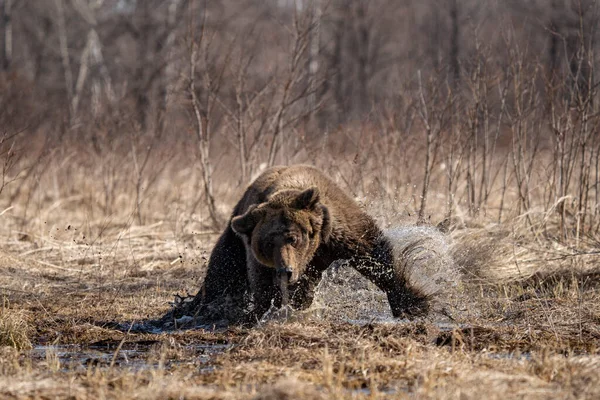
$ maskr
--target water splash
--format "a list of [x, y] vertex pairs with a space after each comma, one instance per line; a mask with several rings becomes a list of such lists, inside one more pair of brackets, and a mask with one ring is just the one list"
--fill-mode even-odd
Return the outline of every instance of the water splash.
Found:
[[422, 293], [429, 297], [440, 296], [453, 290], [459, 280], [458, 272], [450, 252], [449, 238], [434, 227], [424, 226], [406, 226], [404, 227], [396, 227], [385, 230], [384, 234], [392, 246], [395, 260], [399, 263], [396, 267], [400, 269], [410, 286], [416, 288]]
[[[459, 275], [451, 256], [449, 238], [435, 228], [422, 226], [404, 226], [391, 228], [384, 231], [384, 235], [392, 246], [397, 269], [402, 272], [408, 284], [427, 296], [431, 301], [434, 314], [430, 317], [435, 320], [446, 319], [441, 317], [455, 309], [456, 292]], [[338, 320], [354, 323], [360, 322], [395, 323], [405, 321], [393, 319], [385, 293], [353, 269], [346, 260], [340, 260], [333, 263], [325, 272], [321, 281], [316, 290], [315, 298], [311, 309], [313, 314], [325, 319]]]

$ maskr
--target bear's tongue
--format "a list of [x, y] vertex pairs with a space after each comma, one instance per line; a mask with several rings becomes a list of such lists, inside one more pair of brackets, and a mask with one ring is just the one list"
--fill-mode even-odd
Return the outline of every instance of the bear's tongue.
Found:
[[278, 282], [281, 295], [282, 303], [282, 307], [284, 307], [288, 305], [289, 301], [289, 293], [288, 289], [289, 275], [286, 271], [278, 271], [277, 274], [277, 280]]

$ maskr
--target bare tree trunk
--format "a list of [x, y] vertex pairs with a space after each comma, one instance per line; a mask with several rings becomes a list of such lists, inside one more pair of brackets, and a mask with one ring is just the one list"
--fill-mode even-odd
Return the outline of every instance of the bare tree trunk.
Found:
[[175, 43], [175, 32], [177, 13], [181, 0], [170, 0], [166, 24], [168, 33], [165, 44], [167, 55], [167, 64], [159, 79], [159, 102], [158, 109], [156, 113], [156, 121], [155, 128], [158, 136], [163, 135], [165, 115], [167, 112], [169, 100], [169, 89], [174, 73], [173, 63], [171, 62], [172, 50]]
[[[70, 58], [68, 46], [64, 7], [63, 0], [55, 0], [55, 4], [57, 11], [58, 32], [60, 47], [60, 51], [63, 67], [65, 81], [65, 85], [69, 106], [72, 104], [73, 94], [73, 76], [70, 63]], [[70, 110], [71, 114], [72, 116], [72, 110]]]
[[438, 71], [440, 66], [440, 50], [442, 41], [441, 36], [441, 27], [440, 12], [439, 7], [432, 7], [432, 16], [433, 26], [431, 26], [431, 40], [429, 48], [430, 54], [431, 54], [432, 64], [435, 71]]
[[417, 224], [424, 224], [426, 220], [425, 215], [428, 192], [431, 172], [431, 165], [433, 134], [429, 128], [426, 131], [426, 150], [425, 169], [425, 173], [421, 197], [421, 203], [418, 214]]
[[89, 65], [91, 48], [92, 44], [91, 40], [91, 30], [88, 34], [88, 38], [85, 46], [81, 54], [80, 59], [80, 67], [77, 80], [76, 82], [74, 95], [71, 104], [71, 109], [74, 116], [77, 114], [82, 93], [83, 89], [89, 70]]
[[317, 103], [317, 96], [316, 85], [319, 68], [320, 36], [320, 26], [322, 10], [320, 0], [312, 0], [312, 17], [310, 47], [309, 78], [309, 100], [308, 98], [310, 117], [311, 123], [314, 122], [315, 114]]
[[369, 68], [369, 31], [366, 20], [367, 8], [367, 1], [360, 1], [357, 7], [357, 19], [358, 25], [357, 36], [358, 52], [357, 56], [358, 66], [358, 74], [357, 78], [358, 92], [357, 98], [358, 112], [363, 113], [367, 111], [369, 101], [368, 96], [368, 90], [367, 86], [369, 75], [368, 66]]
[[150, 7], [149, 2], [136, 2], [136, 14], [139, 13], [141, 20], [139, 31], [139, 37], [137, 41], [137, 63], [134, 74], [133, 82], [135, 97], [135, 102], [136, 116], [142, 132], [147, 129], [148, 121], [148, 109], [150, 105], [148, 78], [148, 69], [147, 58], [149, 57], [150, 45], [151, 27], [142, 21], [150, 20]]
[[210, 216], [213, 226], [216, 228], [220, 226], [220, 221], [217, 213], [213, 191], [212, 178], [212, 167], [210, 161], [210, 148], [209, 123], [207, 111], [203, 109], [196, 93], [195, 80], [195, 73], [197, 54], [197, 48], [198, 44], [192, 41], [192, 47], [190, 57], [190, 73], [189, 92], [191, 96], [193, 110], [197, 125], [196, 134], [199, 144], [200, 161], [203, 169], [203, 182]]
[[1, 58], [1, 66], [4, 71], [8, 71], [10, 68], [12, 60], [13, 45], [12, 24], [12, 6], [13, 0], [5, 0], [1, 11], [2, 13], [2, 25], [4, 32], [4, 39], [2, 45], [2, 53], [0, 54]]
[[338, 17], [335, 25], [334, 44], [334, 48], [331, 61], [331, 70], [334, 71], [335, 76], [334, 83], [334, 96], [337, 107], [338, 113], [336, 113], [337, 123], [342, 122], [340, 116], [342, 115], [346, 116], [347, 114], [346, 100], [344, 94], [344, 90], [343, 86], [344, 82], [342, 68], [342, 53], [345, 28], [345, 23], [346, 19], [344, 15]]
[[503, 176], [503, 182], [501, 192], [500, 202], [498, 214], [498, 219], [497, 221], [499, 224], [502, 223], [502, 219], [505, 201], [506, 191], [507, 191], [508, 173], [509, 155], [508, 153], [504, 161]]
[[559, 64], [559, 38], [558, 25], [556, 21], [558, 18], [559, 9], [558, 4], [558, 0], [552, 0], [551, 12], [552, 14], [549, 30], [550, 40], [550, 45], [548, 50], [549, 62], [549, 80], [552, 86], [556, 78], [557, 71]]
[[101, 109], [101, 85], [98, 79], [96, 78], [95, 77], [92, 81], [92, 103], [91, 101], [92, 109], [92, 114], [95, 119], [99, 114]]
[[[104, 92], [108, 100], [112, 106], [115, 101], [115, 94], [113, 88], [112, 81], [107, 67], [102, 54], [102, 45], [98, 34], [94, 28], [91, 31], [92, 42], [91, 53], [95, 64], [98, 68], [102, 79], [104, 84]], [[98, 86], [101, 85], [97, 82]]]
[[[286, 104], [291, 84], [292, 83], [288, 81], [284, 87], [284, 91], [281, 102], [274, 118], [273, 127], [273, 132], [271, 144], [269, 149], [268, 158], [267, 162], [269, 167], [275, 165], [275, 158], [280, 145], [279, 144], [280, 137], [283, 129], [283, 122], [284, 112], [287, 106]], [[290, 75], [290, 81], [292, 78]]]
[[423, 91], [421, 76], [421, 72], [419, 69], [418, 74], [418, 81], [420, 94], [421, 108], [421, 117], [425, 126], [426, 142], [426, 152], [424, 176], [422, 190], [420, 207], [418, 213], [417, 224], [420, 225], [426, 223], [425, 214], [431, 171], [431, 163], [432, 153], [433, 135], [434, 135], [431, 123], [430, 115]]
[[[475, 160], [476, 156], [475, 151], [475, 139], [477, 135], [476, 129], [477, 129], [476, 121], [474, 119], [469, 123], [470, 129], [467, 147], [468, 148], [467, 159], [466, 184], [466, 188], [468, 209], [469, 216], [473, 217], [475, 213], [475, 201], [474, 197], [475, 189], [474, 190]], [[473, 111], [473, 115], [476, 116], [476, 111]]]
[[[71, 104], [72, 116], [76, 118], [82, 93], [91, 66], [97, 67], [104, 82], [104, 92], [109, 104], [113, 105], [115, 97], [109, 72], [105, 64], [102, 53], [102, 45], [98, 34], [96, 28], [98, 24], [95, 14], [95, 9], [87, 2], [80, 0], [72, 0], [72, 4], [83, 20], [88, 24], [90, 28], [87, 36], [86, 45], [80, 56], [80, 67]], [[97, 77], [94, 77], [92, 84], [92, 109], [95, 117], [100, 111], [102, 86]]]
[[451, 39], [450, 60], [452, 76], [454, 85], [458, 84], [460, 79], [459, 50], [459, 28], [458, 7], [457, 0], [451, 0], [450, 5], [450, 17], [452, 26], [451, 35]]
[[244, 91], [245, 77], [245, 71], [240, 61], [240, 67], [238, 72], [237, 83], [235, 92], [237, 109], [236, 116], [237, 131], [236, 134], [238, 140], [241, 174], [240, 183], [245, 184], [247, 180], [247, 149], [246, 134], [244, 116], [244, 109], [242, 96]]

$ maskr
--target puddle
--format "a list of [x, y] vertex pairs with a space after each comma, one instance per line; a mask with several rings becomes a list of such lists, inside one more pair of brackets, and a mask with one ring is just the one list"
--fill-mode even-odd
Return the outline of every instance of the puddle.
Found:
[[[408, 319], [403, 319], [395, 318], [390, 315], [382, 314], [376, 314], [369, 319], [363, 318], [354, 319], [350, 318], [342, 318], [343, 321], [354, 325], [365, 326], [370, 324], [400, 326], [410, 324], [414, 322]], [[460, 323], [445, 320], [443, 321], [423, 321], [433, 325], [438, 328], [442, 332], [450, 332], [454, 330], [459, 330], [466, 329], [470, 327], [468, 324]]]
[[368, 388], [360, 388], [356, 389], [348, 389], [344, 391], [352, 397], [357, 396], [374, 396], [377, 394], [388, 396], [399, 396], [402, 394], [407, 395], [405, 394], [410, 394], [410, 390], [407, 388], [378, 388], [375, 392]]
[[[209, 363], [212, 356], [224, 352], [230, 346], [225, 344], [208, 344], [184, 346], [176, 349], [168, 349], [161, 355], [161, 350], [152, 345], [147, 344], [127, 343], [117, 352], [115, 343], [110, 344], [96, 344], [83, 347], [78, 345], [37, 346], [29, 352], [32, 362], [53, 362], [50, 360], [58, 360], [61, 370], [85, 370], [91, 367], [109, 368], [111, 364], [115, 367], [139, 370], [162, 367], [167, 369], [179, 365], [189, 365], [204, 370], [211, 370]], [[154, 346], [160, 342], [153, 342]]]
[[491, 359], [506, 360], [528, 361], [532, 361], [532, 355], [528, 352], [491, 352], [486, 355]]

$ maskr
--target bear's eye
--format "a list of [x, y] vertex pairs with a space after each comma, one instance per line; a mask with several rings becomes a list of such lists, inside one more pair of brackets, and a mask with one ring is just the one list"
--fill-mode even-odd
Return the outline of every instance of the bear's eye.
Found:
[[294, 247], [295, 247], [298, 245], [299, 241], [297, 237], [295, 236], [290, 236], [286, 238], [286, 242]]

